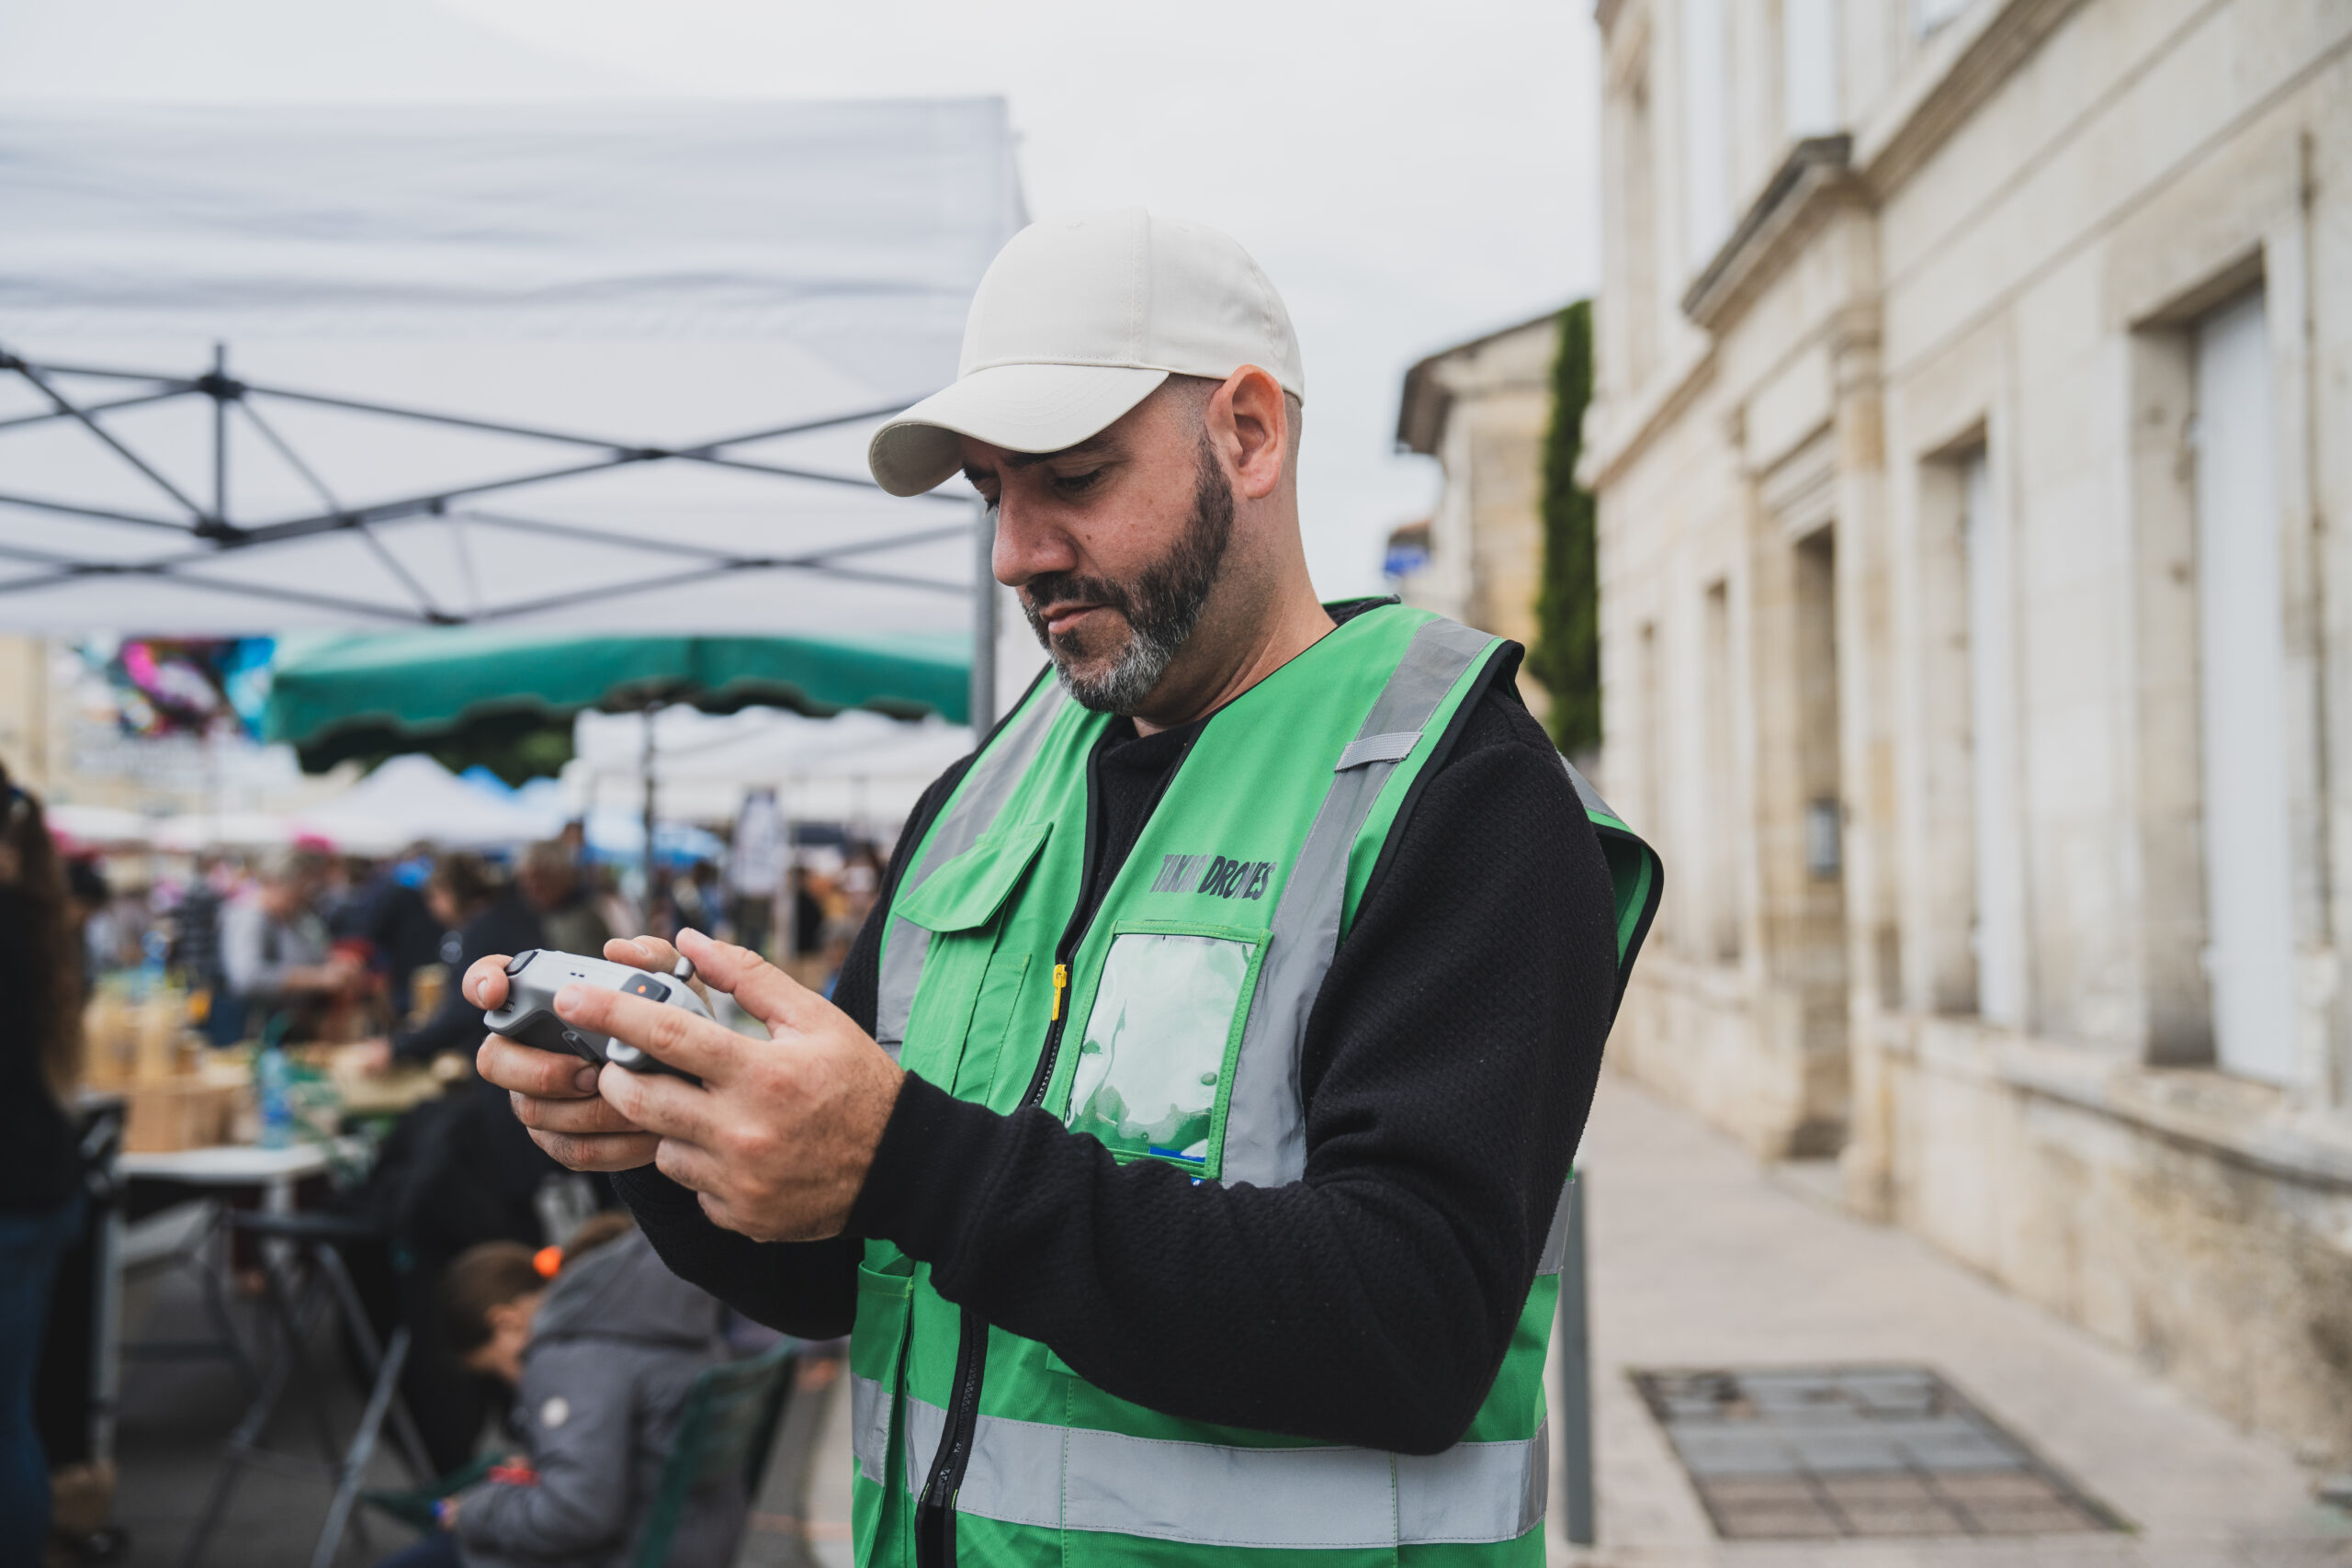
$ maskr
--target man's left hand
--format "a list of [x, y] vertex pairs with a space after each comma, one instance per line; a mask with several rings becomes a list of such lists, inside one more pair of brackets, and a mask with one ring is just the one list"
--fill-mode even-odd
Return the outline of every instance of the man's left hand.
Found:
[[766, 1024], [773, 1039], [761, 1043], [684, 1010], [597, 987], [568, 986], [554, 999], [564, 1021], [620, 1039], [703, 1080], [699, 1088], [672, 1076], [604, 1066], [596, 1086], [603, 1100], [639, 1127], [661, 1136], [654, 1164], [666, 1175], [699, 1194], [702, 1207], [713, 1223], [760, 1240], [816, 1240], [841, 1234], [898, 1096], [902, 1070], [842, 1011], [750, 952], [687, 930], [677, 942], [702, 980]]

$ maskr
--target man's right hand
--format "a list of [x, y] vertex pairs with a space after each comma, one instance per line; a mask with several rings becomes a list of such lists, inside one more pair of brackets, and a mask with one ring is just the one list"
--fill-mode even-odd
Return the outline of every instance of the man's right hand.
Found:
[[[536, 1142], [551, 1158], [574, 1170], [616, 1171], [652, 1165], [660, 1138], [639, 1128], [598, 1096], [598, 1068], [571, 1055], [544, 1052], [493, 1033], [486, 1036], [477, 1055], [477, 1071], [483, 1079], [509, 1090], [515, 1114]], [[503, 1005], [507, 998], [507, 955], [489, 955], [472, 964], [460, 983], [466, 999], [488, 1011]], [[605, 958], [657, 973], [671, 973], [678, 956], [669, 943], [651, 938], [607, 942]]]

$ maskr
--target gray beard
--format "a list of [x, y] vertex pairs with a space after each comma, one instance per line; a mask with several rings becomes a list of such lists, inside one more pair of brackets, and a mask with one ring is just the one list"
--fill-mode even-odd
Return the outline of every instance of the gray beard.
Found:
[[[1021, 598], [1023, 612], [1039, 641], [1053, 659], [1059, 682], [1071, 697], [1089, 709], [1131, 716], [1155, 689], [1197, 625], [1230, 542], [1236, 506], [1231, 490], [1204, 433], [1199, 446], [1193, 511], [1178, 541], [1166, 557], [1143, 572], [1132, 585], [1055, 573], [1031, 580]], [[1054, 642], [1032, 604], [1065, 598], [1090, 600], [1117, 609], [1130, 628], [1127, 641], [1107, 669], [1098, 673], [1080, 673]]]

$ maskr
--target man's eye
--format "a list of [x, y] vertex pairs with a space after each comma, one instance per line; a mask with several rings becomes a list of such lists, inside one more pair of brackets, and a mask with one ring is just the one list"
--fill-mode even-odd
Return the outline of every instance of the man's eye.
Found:
[[1076, 474], [1054, 476], [1053, 482], [1057, 491], [1066, 495], [1080, 494], [1093, 487], [1102, 475], [1103, 469], [1098, 468]]

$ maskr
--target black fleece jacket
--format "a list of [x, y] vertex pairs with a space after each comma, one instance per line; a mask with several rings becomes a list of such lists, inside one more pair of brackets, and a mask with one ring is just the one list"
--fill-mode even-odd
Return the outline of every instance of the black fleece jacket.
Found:
[[[1034, 1107], [1004, 1116], [907, 1077], [843, 1237], [815, 1244], [759, 1244], [710, 1224], [690, 1193], [647, 1167], [614, 1181], [672, 1269], [756, 1319], [804, 1337], [842, 1335], [852, 1324], [861, 1236], [885, 1237], [930, 1265], [940, 1293], [995, 1325], [1049, 1345], [1076, 1371], [1112, 1393], [1181, 1416], [1410, 1453], [1434, 1453], [1459, 1440], [1498, 1371], [1588, 1112], [1615, 1001], [1611, 886], [1600, 848], [1543, 732], [1515, 694], [1513, 647], [1426, 783], [1318, 993], [1302, 1048], [1306, 1158], [1304, 1180], [1277, 1189], [1199, 1183], [1160, 1161], [1119, 1165], [1102, 1145]], [[1095, 903], [1132, 846], [1186, 732], [1139, 738], [1122, 721], [1101, 742], [1100, 852], [1085, 898]], [[931, 785], [902, 833], [885, 897], [850, 953], [833, 999], [869, 1032], [875, 1023], [878, 936], [896, 876], [969, 761]]]

